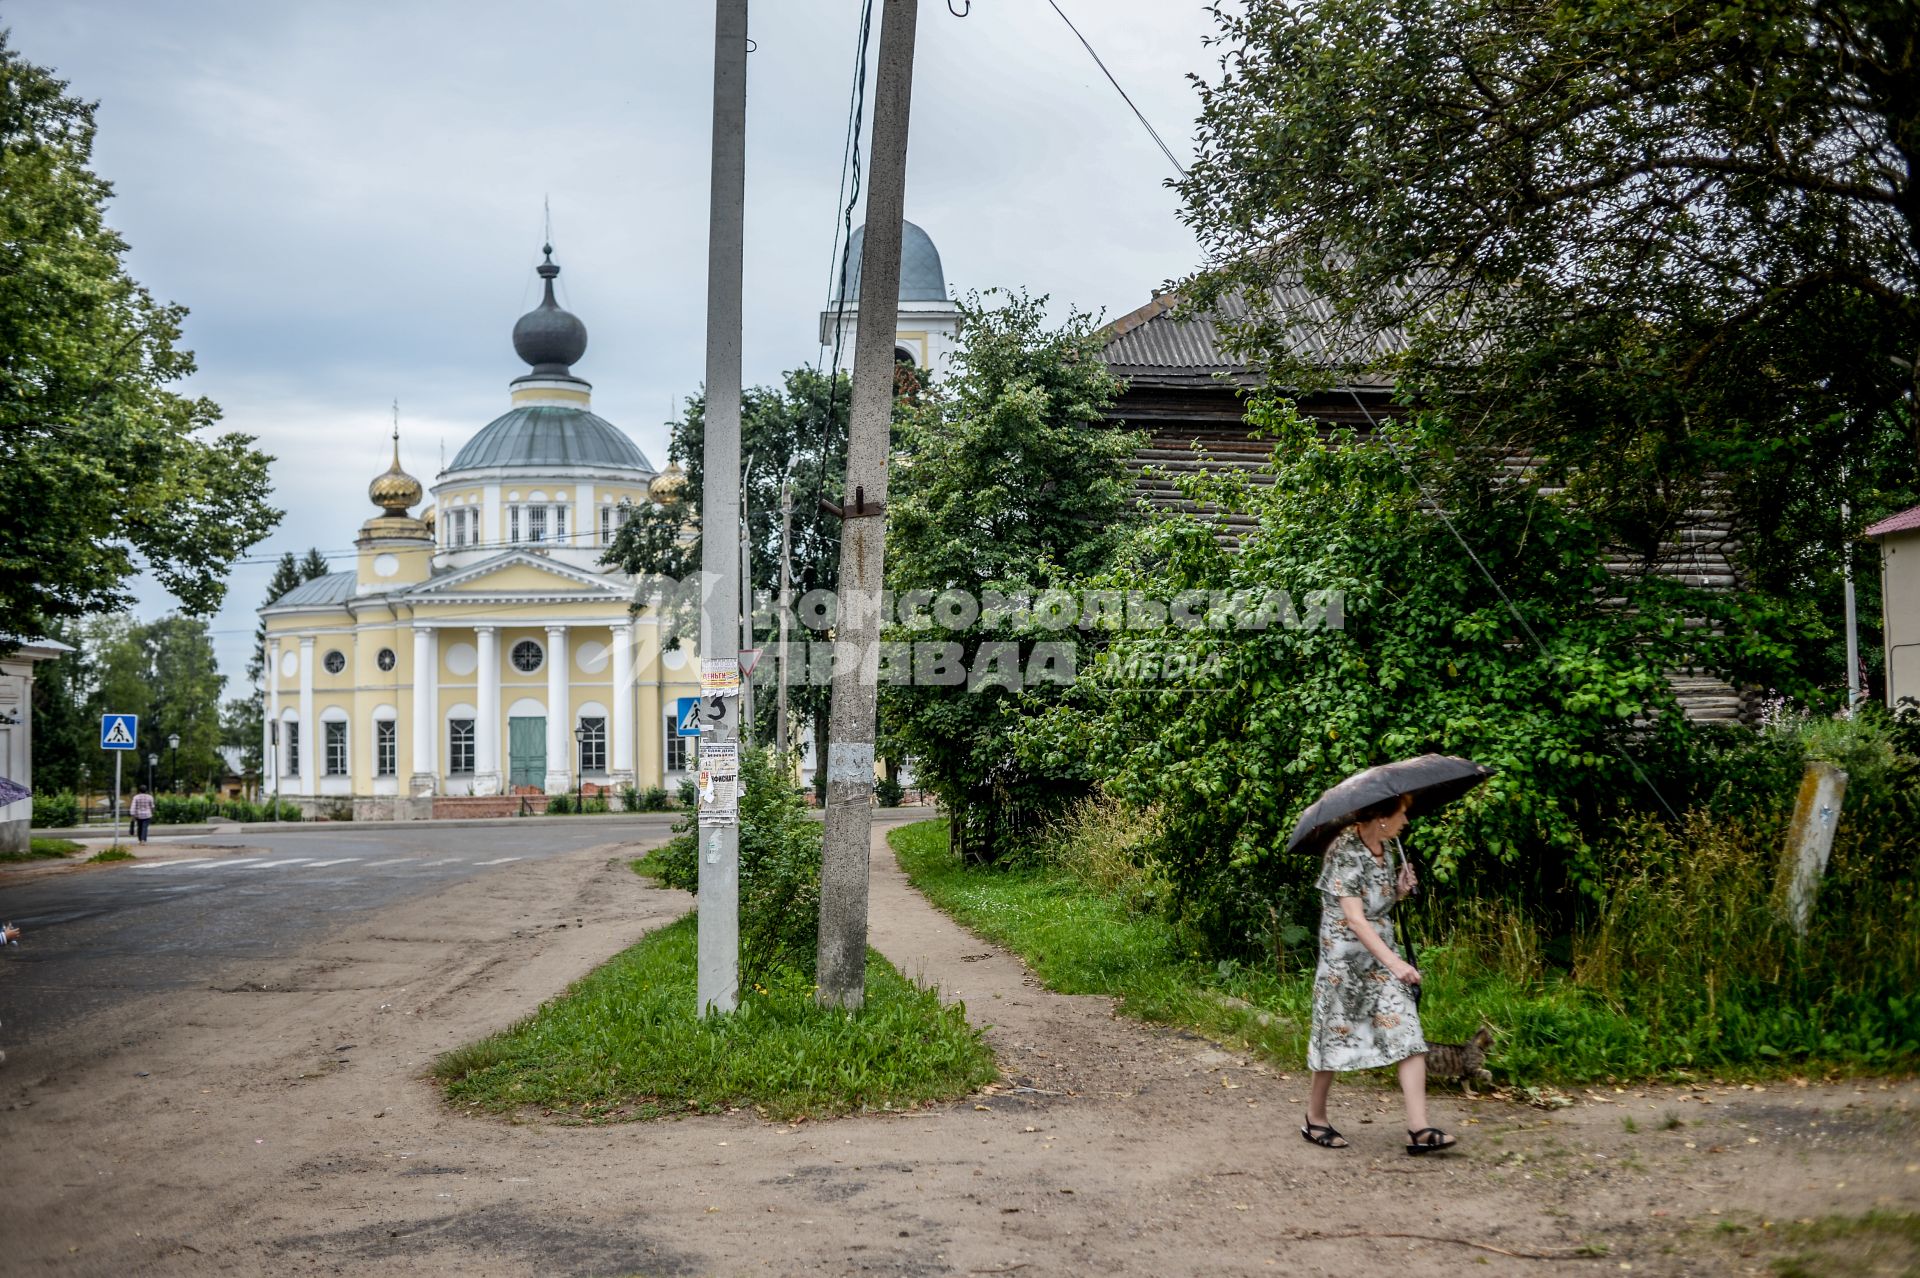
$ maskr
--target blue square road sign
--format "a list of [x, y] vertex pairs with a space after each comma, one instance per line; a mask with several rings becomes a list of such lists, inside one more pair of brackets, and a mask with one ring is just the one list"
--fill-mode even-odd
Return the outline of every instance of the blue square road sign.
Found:
[[701, 697], [679, 697], [676, 702], [676, 735], [683, 737], [701, 735], [700, 709]]
[[138, 748], [138, 716], [125, 714], [103, 714], [101, 720], [101, 748], [107, 750], [134, 750]]

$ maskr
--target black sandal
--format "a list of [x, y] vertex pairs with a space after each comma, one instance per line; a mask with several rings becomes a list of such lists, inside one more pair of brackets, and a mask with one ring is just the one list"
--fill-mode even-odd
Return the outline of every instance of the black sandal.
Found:
[[[1308, 1119], [1302, 1129], [1303, 1138], [1319, 1146], [1330, 1149], [1338, 1149], [1350, 1147], [1345, 1137], [1330, 1125], [1320, 1125], [1314, 1124]], [[1335, 1144], [1336, 1139], [1342, 1143]]]
[[1416, 1156], [1452, 1148], [1457, 1144], [1457, 1140], [1441, 1129], [1434, 1127], [1428, 1127], [1415, 1131], [1409, 1130], [1408, 1135], [1410, 1139], [1406, 1147], [1408, 1154]]

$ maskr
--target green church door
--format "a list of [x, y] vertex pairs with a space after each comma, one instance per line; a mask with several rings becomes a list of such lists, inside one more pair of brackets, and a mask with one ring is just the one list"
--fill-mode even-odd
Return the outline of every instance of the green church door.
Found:
[[544, 786], [546, 766], [546, 721], [544, 717], [514, 717], [509, 719], [509, 783], [510, 787], [529, 786], [539, 788]]

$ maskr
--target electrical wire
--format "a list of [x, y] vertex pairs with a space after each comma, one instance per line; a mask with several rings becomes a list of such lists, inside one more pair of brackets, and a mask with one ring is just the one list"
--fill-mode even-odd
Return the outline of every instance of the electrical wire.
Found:
[[[1348, 393], [1367, 420], [1374, 435], [1383, 441], [1407, 478], [1413, 482], [1462, 550], [1494, 590], [1512, 617], [1535, 645], [1544, 661], [1552, 668], [1554, 660], [1543, 641], [1502, 586], [1458, 529], [1442, 504], [1413, 469], [1389, 432], [1382, 430], [1378, 421], [1355, 389], [1348, 385]], [[1645, 785], [1676, 824], [1682, 820], [1670, 802], [1633, 756], [1621, 745], [1614, 743], [1613, 750], [1628, 766], [1638, 781]]]
[[1052, 8], [1082, 45], [1109, 82], [1119, 94], [1139, 122], [1182, 178], [1187, 177], [1187, 170], [1179, 161], [1158, 132], [1145, 116], [1113, 75], [1092, 45], [1069, 18], [1056, 0], [1047, 0]]

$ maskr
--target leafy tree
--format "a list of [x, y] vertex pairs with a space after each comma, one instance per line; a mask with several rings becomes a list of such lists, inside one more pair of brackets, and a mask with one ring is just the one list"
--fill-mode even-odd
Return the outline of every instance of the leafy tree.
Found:
[[[1252, 951], [1273, 924], [1313, 920], [1313, 856], [1284, 850], [1298, 814], [1324, 789], [1363, 767], [1430, 751], [1469, 756], [1498, 770], [1472, 797], [1413, 827], [1408, 842], [1437, 880], [1469, 879], [1563, 913], [1598, 882], [1594, 842], [1621, 815], [1682, 809], [1692, 733], [1663, 672], [1685, 666], [1725, 667], [1761, 625], [1721, 626], [1743, 639], [1725, 640], [1693, 618], [1736, 621], [1726, 600], [1654, 575], [1619, 580], [1603, 564], [1604, 526], [1577, 505], [1527, 484], [1449, 475], [1437, 445], [1449, 428], [1424, 416], [1365, 440], [1321, 437], [1283, 398], [1263, 397], [1250, 415], [1277, 443], [1267, 476], [1201, 476], [1185, 482], [1188, 496], [1252, 518], [1237, 550], [1223, 548], [1204, 519], [1176, 515], [1145, 527], [1102, 584], [1168, 600], [1185, 591], [1207, 592], [1206, 626], [1106, 631], [1102, 665], [1023, 740], [1023, 752], [1057, 768], [1084, 757], [1113, 794], [1155, 815], [1158, 860], [1194, 933], [1225, 954]], [[1276, 588], [1289, 596], [1262, 616], [1247, 603]], [[1460, 552], [1456, 534], [1478, 547], [1486, 572]]]
[[[788, 371], [781, 385], [749, 388], [742, 395], [742, 461], [750, 465], [743, 491], [747, 501], [752, 570], [756, 597], [778, 599], [781, 487], [790, 476], [794, 504], [791, 543], [791, 587], [796, 600], [811, 590], [833, 591], [838, 587], [839, 523], [820, 509], [820, 499], [837, 502], [843, 482], [850, 385], [845, 373], [834, 379], [808, 367]], [[687, 581], [697, 578], [700, 566], [701, 497], [704, 479], [704, 397], [688, 397], [681, 417], [672, 423], [668, 458], [685, 471], [685, 484], [677, 498], [635, 509], [602, 559], [630, 573]], [[794, 683], [789, 689], [789, 706], [796, 725], [813, 724], [818, 758], [824, 759], [828, 687]], [[761, 741], [770, 738], [774, 700], [769, 681], [766, 694], [756, 697], [757, 729]], [[768, 646], [778, 638], [765, 632], [771, 616], [757, 608], [756, 631]], [[756, 670], [756, 686], [775, 677], [771, 661]], [[686, 616], [677, 623], [695, 634], [698, 621]], [[794, 642], [827, 637], [797, 633]]]
[[[1531, 452], [1568, 485], [1611, 542], [1650, 557], [1705, 504], [1731, 504], [1748, 582], [1814, 621], [1836, 610], [1838, 555], [1862, 522], [1915, 500], [1915, 396], [1920, 393], [1920, 68], [1910, 7], [1881, 0], [1627, 0], [1601, 5], [1537, 5], [1500, 0], [1314, 0], [1296, 5], [1216, 6], [1226, 48], [1218, 78], [1203, 85], [1198, 158], [1181, 188], [1191, 222], [1215, 266], [1188, 291], [1198, 307], [1241, 297], [1253, 308], [1231, 335], [1285, 382], [1303, 384], [1357, 368], [1390, 368], [1408, 392], [1444, 410], [1456, 441]], [[1816, 672], [1782, 652], [1779, 677], [1807, 682]], [[1851, 498], [1851, 528], [1836, 512]]]
[[[174, 614], [137, 628], [140, 678], [146, 680], [151, 690], [150, 719], [142, 721], [142, 747], [161, 754], [161, 782], [175, 781], [189, 792], [209, 785], [225, 766], [218, 749], [223, 742], [220, 714], [224, 677], [219, 674], [210, 634], [205, 621]], [[166, 745], [172, 735], [181, 740], [177, 751]]]
[[48, 637], [72, 646], [75, 650], [35, 667], [32, 688], [32, 714], [34, 789], [39, 793], [81, 790], [88, 782], [98, 783], [101, 776], [95, 723], [90, 718], [88, 662], [78, 625], [67, 623], [56, 625]]
[[[1012, 597], [1074, 584], [1103, 570], [1136, 514], [1128, 462], [1142, 441], [1139, 435], [1106, 427], [1102, 419], [1119, 388], [1102, 361], [1093, 318], [1075, 313], [1058, 329], [1046, 328], [1042, 300], [1017, 293], [995, 308], [974, 296], [962, 305], [961, 343], [950, 372], [903, 420], [889, 492], [887, 578], [897, 600], [918, 592], [920, 602], [954, 590], [983, 602], [990, 590]], [[882, 686], [882, 729], [951, 814], [955, 847], [975, 861], [993, 861], [1026, 826], [1059, 810], [1072, 795], [1077, 766], [1036, 767], [1016, 755], [1013, 745], [1022, 722], [1058, 692], [1052, 685], [1025, 692], [978, 677], [995, 663], [987, 644], [1008, 644], [1022, 682], [1041, 638], [1011, 615], [997, 620], [984, 614], [963, 630], [904, 627], [891, 633], [894, 640], [954, 643], [970, 677], [962, 683]], [[1044, 639], [1060, 643], [1071, 636], [1049, 632]]]
[[299, 566], [301, 582], [314, 580], [329, 575], [332, 571], [326, 559], [317, 548], [310, 548]]
[[230, 563], [274, 527], [280, 513], [267, 505], [268, 459], [242, 434], [202, 435], [219, 417], [214, 404], [165, 389], [194, 371], [191, 354], [177, 346], [184, 309], [158, 303], [126, 274], [122, 260], [127, 246], [103, 221], [111, 186], [91, 170], [95, 106], [68, 95], [49, 71], [25, 61], [0, 35], [0, 513], [0, 636], [45, 634], [60, 620], [122, 607], [132, 600], [125, 583], [144, 566], [192, 613], [208, 613], [220, 604]]

